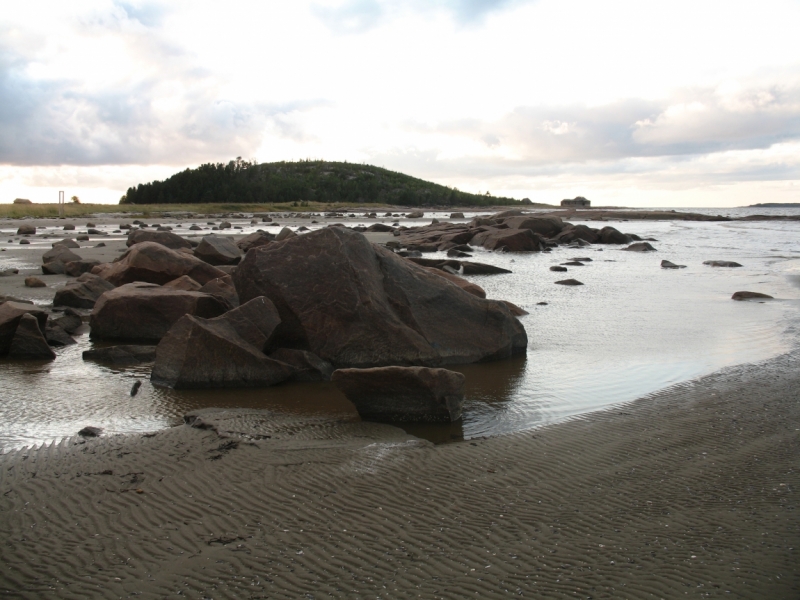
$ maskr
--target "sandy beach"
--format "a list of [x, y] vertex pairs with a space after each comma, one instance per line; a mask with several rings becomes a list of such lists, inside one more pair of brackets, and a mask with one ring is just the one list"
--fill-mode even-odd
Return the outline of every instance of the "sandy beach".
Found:
[[800, 363], [795, 353], [758, 365], [736, 367], [615, 409], [530, 432], [440, 446], [417, 440], [392, 427], [365, 424], [296, 428], [255, 413], [204, 414], [204, 421], [216, 430], [181, 426], [152, 434], [84, 440], [74, 438], [40, 449], [14, 452], [0, 457], [0, 513], [2, 537], [0, 588], [10, 598], [145, 597], [235, 598], [408, 597], [441, 598], [486, 597], [668, 598], [687, 597], [796, 598], [800, 592], [797, 555], [800, 521], [797, 511]]

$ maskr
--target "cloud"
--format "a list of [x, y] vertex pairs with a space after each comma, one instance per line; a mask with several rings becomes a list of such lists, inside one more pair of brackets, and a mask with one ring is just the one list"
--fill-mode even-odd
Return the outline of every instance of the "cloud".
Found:
[[337, 6], [330, 6], [316, 5], [312, 6], [312, 12], [332, 31], [339, 34], [352, 34], [365, 32], [377, 26], [380, 22], [384, 14], [384, 7], [376, 0], [351, 0]]

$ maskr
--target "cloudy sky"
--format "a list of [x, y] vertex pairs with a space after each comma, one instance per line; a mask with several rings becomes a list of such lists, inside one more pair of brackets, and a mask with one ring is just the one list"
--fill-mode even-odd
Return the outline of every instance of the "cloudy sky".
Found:
[[0, 203], [24, 196], [36, 202], [56, 202], [59, 188], [86, 201], [115, 203], [130, 185], [166, 177], [181, 169], [241, 156], [261, 162], [310, 158], [371, 163], [469, 191], [551, 202], [581, 194], [597, 203], [636, 206], [733, 206], [765, 201], [800, 203], [800, 1], [624, 0], [406, 0], [183, 1], [33, 0], [6, 4], [0, 15]]

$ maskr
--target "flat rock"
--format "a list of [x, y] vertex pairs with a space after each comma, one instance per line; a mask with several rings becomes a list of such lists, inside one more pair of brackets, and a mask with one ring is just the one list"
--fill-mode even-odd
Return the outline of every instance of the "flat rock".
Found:
[[192, 245], [190, 241], [174, 233], [162, 231], [147, 231], [139, 229], [134, 229], [129, 233], [126, 245], [130, 247], [145, 242], [156, 243], [174, 250], [185, 248], [191, 249]]
[[390, 422], [452, 422], [461, 419], [464, 396], [463, 390], [465, 377], [460, 373], [438, 368], [390, 366], [364, 369], [341, 369], [334, 371], [331, 380], [355, 406], [361, 418], [367, 421]]
[[113, 263], [101, 273], [102, 278], [117, 286], [138, 281], [161, 285], [185, 275], [187, 275], [202, 285], [214, 279], [224, 276], [224, 272], [189, 254], [172, 250], [160, 244], [152, 242], [140, 242], [131, 247], [118, 261]]
[[703, 264], [708, 266], [717, 267], [731, 268], [742, 267], [742, 265], [736, 262], [730, 261], [711, 260], [707, 261], [704, 261]]
[[562, 266], [552, 266], [548, 268], [550, 271], [559, 272], [567, 272], [568, 270], [566, 267]]
[[649, 242], [636, 242], [621, 250], [627, 251], [636, 252], [646, 252], [657, 251]]
[[766, 294], [756, 292], [744, 291], [738, 291], [733, 294], [732, 297], [733, 300], [741, 301], [753, 299], [774, 299], [774, 297]]
[[667, 260], [662, 260], [661, 263], [661, 267], [665, 269], [677, 269], [686, 268], [686, 265], [678, 265]]
[[147, 363], [155, 361], [156, 353], [156, 346], [152, 345], [118, 345], [84, 351], [82, 355], [83, 360], [88, 360], [112, 364], [123, 365]]
[[564, 280], [556, 281], [555, 283], [560, 285], [571, 286], [577, 286], [584, 285], [583, 283], [575, 279], [568, 279]]
[[156, 342], [161, 339], [178, 320], [185, 315], [194, 315], [207, 318], [215, 317], [224, 313], [228, 307], [220, 300], [205, 293], [170, 289], [154, 284], [137, 282], [124, 285], [104, 293], [97, 302], [90, 317], [91, 337], [95, 339], [115, 339], [137, 341]]

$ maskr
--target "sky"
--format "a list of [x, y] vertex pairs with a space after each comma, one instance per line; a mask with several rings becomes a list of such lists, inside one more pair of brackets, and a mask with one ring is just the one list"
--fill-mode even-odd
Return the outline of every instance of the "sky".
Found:
[[86, 202], [117, 203], [128, 187], [209, 162], [226, 162], [238, 156], [260, 162], [319, 159], [373, 164], [467, 191], [552, 203], [582, 194], [598, 205], [685, 207], [746, 205], [761, 202], [800, 202], [800, 0], [719, 1], [543, 0], [382, 0], [204, 1], [75, 0], [0, 2], [0, 204], [21, 197], [37, 202], [57, 202], [59, 189]]

